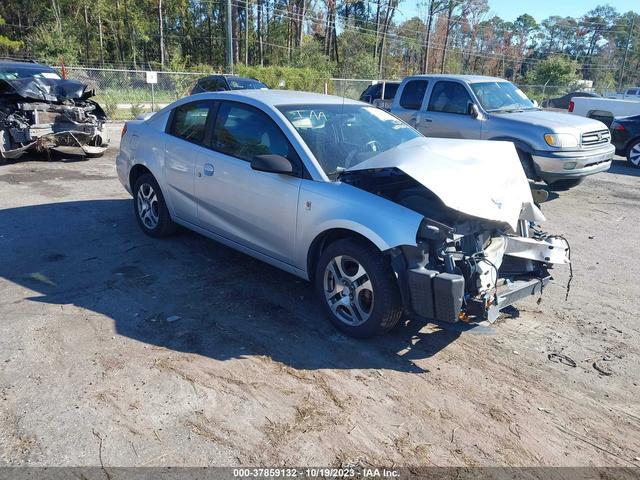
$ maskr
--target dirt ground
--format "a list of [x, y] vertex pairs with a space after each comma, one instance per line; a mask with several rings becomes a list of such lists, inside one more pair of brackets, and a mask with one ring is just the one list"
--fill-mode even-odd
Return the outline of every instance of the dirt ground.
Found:
[[609, 173], [598, 175], [543, 205], [547, 231], [566, 235], [571, 243], [574, 274], [569, 297], [565, 302], [566, 268], [555, 269], [556, 282], [545, 289], [541, 304], [534, 297], [519, 304], [519, 313], [492, 326], [463, 333], [412, 322], [376, 340], [356, 341], [338, 334], [322, 316], [307, 283], [193, 233], [185, 232], [171, 239], [157, 240], [144, 236], [135, 222], [131, 201], [116, 179], [114, 161], [118, 136], [103, 159], [51, 161], [36, 158], [0, 165], [0, 465], [100, 465], [120, 466], [207, 465], [367, 465], [640, 466], [640, 286], [640, 188], [640, 172], [617, 160]]

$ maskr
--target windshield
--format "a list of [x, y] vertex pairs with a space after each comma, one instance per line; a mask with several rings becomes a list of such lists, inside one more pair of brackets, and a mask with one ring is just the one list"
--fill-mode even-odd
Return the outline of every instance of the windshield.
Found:
[[259, 81], [254, 79], [244, 78], [227, 78], [228, 84], [232, 90], [255, 89], [269, 89], [266, 85]]
[[54, 71], [48, 67], [36, 66], [10, 66], [0, 65], [0, 79], [5, 80], [14, 80], [18, 79], [36, 77], [52, 79], [60, 79], [61, 77]]
[[389, 113], [375, 107], [349, 104], [345, 105], [303, 105], [278, 107], [301, 136], [327, 175], [333, 178], [337, 174], [366, 160], [382, 152], [386, 151], [423, 135]]
[[471, 87], [484, 109], [489, 112], [512, 111], [532, 109], [536, 109], [532, 101], [518, 88], [510, 82], [494, 81], [496, 82], [488, 82], [472, 83]]

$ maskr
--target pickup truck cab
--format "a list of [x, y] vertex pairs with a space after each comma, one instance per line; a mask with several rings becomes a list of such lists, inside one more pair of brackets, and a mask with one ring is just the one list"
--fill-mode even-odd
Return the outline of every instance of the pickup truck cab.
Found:
[[527, 177], [534, 180], [540, 179], [558, 188], [567, 188], [580, 182], [585, 176], [608, 170], [616, 149], [610, 142], [610, 132], [602, 122], [593, 119], [579, 118], [562, 113], [543, 111], [512, 83], [496, 77], [464, 75], [419, 75], [405, 78], [398, 89], [390, 111], [427, 136], [432, 137], [477, 139], [511, 141], [515, 145]]

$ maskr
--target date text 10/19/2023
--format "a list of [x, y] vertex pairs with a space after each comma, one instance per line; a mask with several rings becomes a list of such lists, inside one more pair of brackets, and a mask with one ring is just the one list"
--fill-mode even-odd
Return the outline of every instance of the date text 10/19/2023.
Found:
[[379, 468], [324, 468], [320, 467], [300, 468], [233, 468], [233, 476], [237, 478], [319, 478], [317, 477], [328, 478], [398, 478], [400, 475], [398, 471], [393, 469]]

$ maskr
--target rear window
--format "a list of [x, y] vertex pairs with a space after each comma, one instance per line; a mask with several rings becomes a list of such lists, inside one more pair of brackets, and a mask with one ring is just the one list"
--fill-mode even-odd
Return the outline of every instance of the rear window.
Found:
[[231, 90], [254, 89], [267, 89], [268, 87], [263, 83], [257, 80], [248, 78], [237, 78], [227, 77], [227, 81]]
[[194, 143], [203, 143], [205, 136], [205, 129], [210, 109], [210, 102], [206, 101], [189, 103], [175, 108], [173, 114], [173, 118], [169, 133], [175, 136]]
[[409, 80], [403, 90], [399, 103], [402, 108], [413, 110], [419, 110], [422, 104], [428, 85], [428, 80]]

